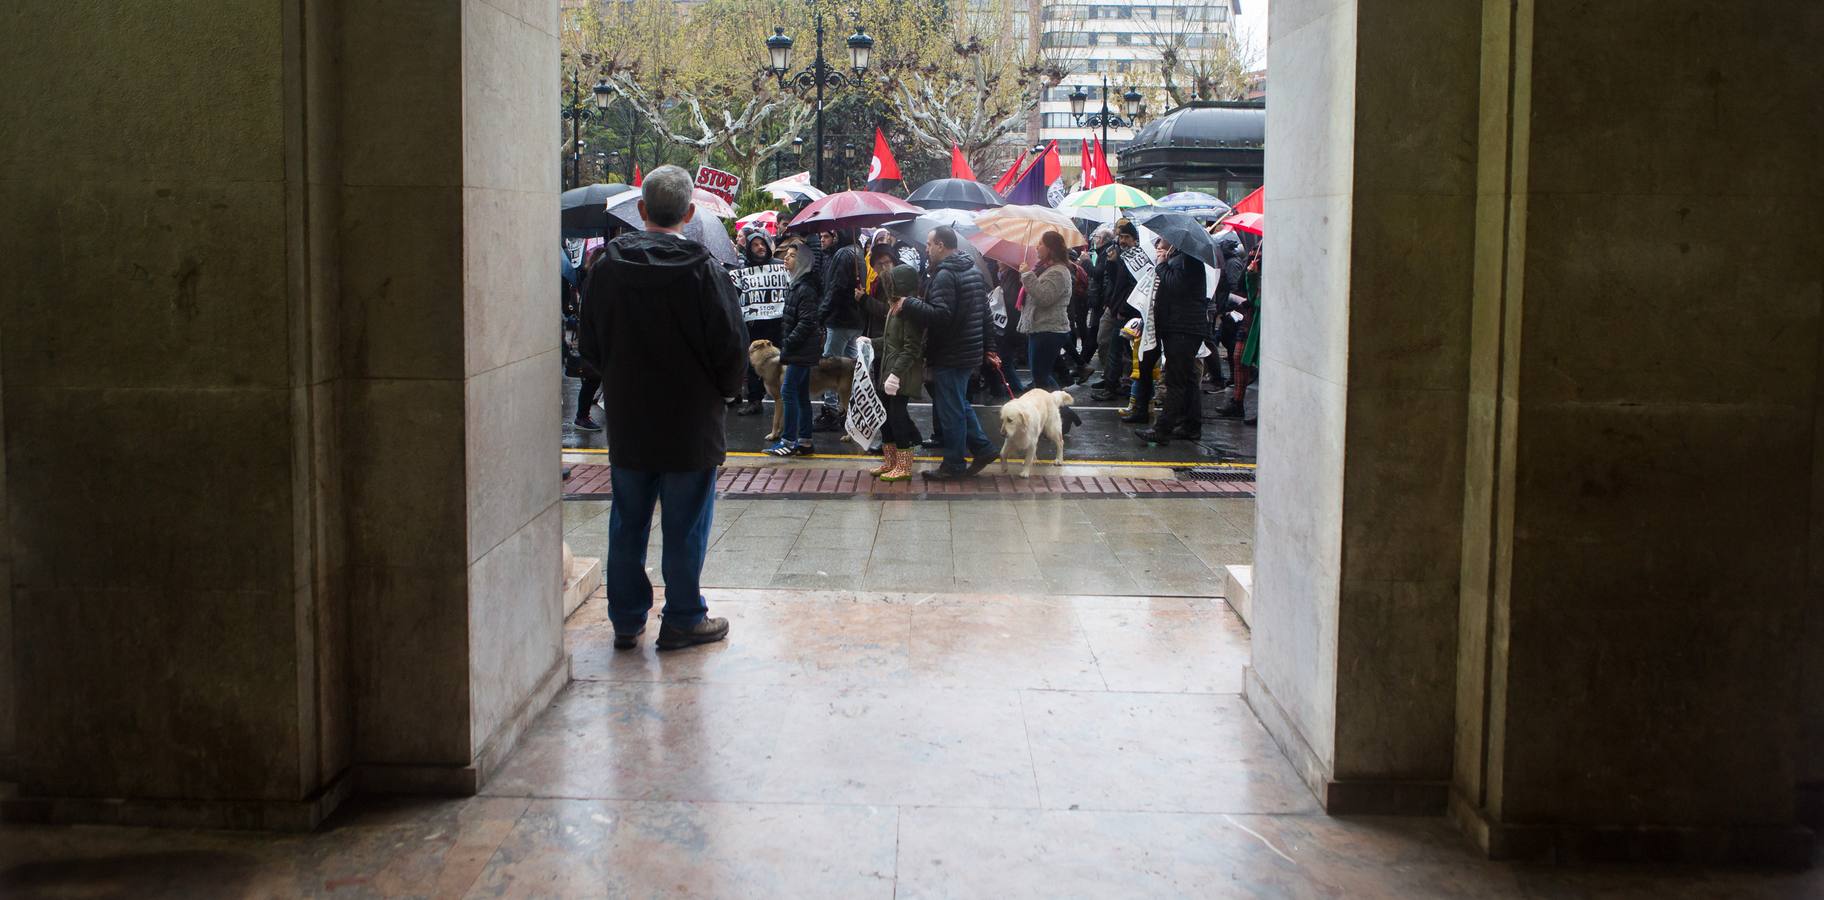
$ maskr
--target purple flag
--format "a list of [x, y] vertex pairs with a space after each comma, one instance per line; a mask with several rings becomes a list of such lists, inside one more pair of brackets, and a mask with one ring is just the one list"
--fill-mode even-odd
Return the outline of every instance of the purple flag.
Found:
[[1049, 196], [1048, 186], [1045, 180], [1045, 167], [1041, 156], [1019, 180], [1007, 195], [1007, 203], [1018, 205], [1054, 206]]

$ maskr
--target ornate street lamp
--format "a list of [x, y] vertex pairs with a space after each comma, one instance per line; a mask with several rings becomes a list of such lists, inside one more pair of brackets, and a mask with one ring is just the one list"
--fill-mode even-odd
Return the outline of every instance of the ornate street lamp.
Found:
[[871, 51], [875, 41], [866, 34], [862, 26], [857, 25], [855, 33], [848, 38], [847, 42], [851, 55], [851, 67], [859, 75], [865, 73], [869, 67]]
[[1130, 87], [1123, 95], [1124, 112], [1130, 120], [1138, 120], [1145, 112], [1145, 105], [1143, 95], [1134, 88]]
[[1085, 115], [1088, 98], [1086, 90], [1079, 85], [1068, 97], [1073, 118], [1079, 127], [1100, 128], [1102, 146], [1107, 147], [1109, 127], [1123, 128], [1138, 127], [1140, 118], [1145, 115], [1144, 97], [1137, 89], [1130, 87], [1122, 96], [1121, 108], [1125, 116], [1114, 113], [1108, 105], [1108, 82], [1104, 75], [1100, 96], [1101, 107], [1099, 112]]
[[613, 89], [603, 80], [599, 80], [586, 95], [581, 84], [579, 72], [573, 70], [571, 74], [572, 95], [569, 104], [561, 110], [560, 117], [572, 123], [571, 147], [568, 154], [570, 187], [580, 186], [580, 161], [586, 146], [581, 137], [581, 125], [587, 119], [604, 119], [613, 98]]
[[829, 65], [824, 56], [825, 31], [821, 10], [815, 13], [816, 54], [811, 66], [791, 75], [791, 53], [794, 43], [782, 26], [776, 26], [773, 35], [765, 40], [771, 69], [783, 89], [788, 80], [802, 88], [815, 90], [816, 142], [820, 149], [816, 166], [816, 181], [820, 187], [824, 181], [823, 159], [831, 155], [831, 149], [825, 145], [824, 124], [824, 91], [843, 88], [865, 75], [871, 64], [871, 52], [875, 42], [859, 24], [847, 41], [853, 78], [846, 76]]
[[774, 35], [766, 40], [771, 62], [771, 67], [775, 74], [781, 76], [789, 69], [791, 52], [793, 45], [793, 39], [786, 35], [783, 27], [776, 26]]

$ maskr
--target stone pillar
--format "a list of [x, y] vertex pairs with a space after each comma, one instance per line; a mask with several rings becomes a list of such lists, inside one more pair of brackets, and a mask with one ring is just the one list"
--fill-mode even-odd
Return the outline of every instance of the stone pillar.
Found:
[[1637, 0], [1487, 3], [1473, 357], [1453, 812], [1490, 854], [1804, 861], [1811, 836], [1794, 825], [1797, 783], [1819, 775], [1815, 742], [1804, 756], [1805, 698], [1815, 730], [1818, 693], [1800, 691], [1804, 660], [1820, 656], [1803, 631], [1824, 602], [1818, 563], [1824, 381], [1824, 292], [1818, 264], [1824, 76], [1814, 61], [1824, 10], [1768, 1], [1716, 15], [1711, 10]]
[[331, 150], [312, 102], [327, 89], [320, 66], [332, 50], [315, 38], [327, 4], [242, 6], [181, 2], [150, 7], [70, 2], [8, 17], [7, 53], [0, 55], [0, 119], [9, 123], [0, 142], [0, 239], [10, 260], [0, 275], [0, 358], [4, 363], [5, 497], [12, 561], [11, 676], [17, 696], [16, 817], [295, 827], [313, 824], [345, 786], [347, 705], [335, 703], [340, 572], [336, 486], [323, 476], [333, 451], [336, 350], [324, 337], [334, 311], [333, 260], [313, 211]]
[[558, 107], [556, 3], [440, 0], [427, 4], [349, 4], [342, 25], [343, 61], [341, 237], [348, 386], [347, 424], [356, 753], [365, 785], [392, 790], [472, 791], [527, 720], [568, 677], [561, 635], [560, 443], [552, 412], [560, 408], [558, 342], [553, 307], [557, 177], [549, 149]]
[[1478, 11], [1451, 0], [1280, 0], [1271, 8], [1270, 45], [1274, 100], [1268, 118], [1260, 458], [1253, 616], [1253, 663], [1246, 680], [1246, 698], [1331, 812], [1443, 812], [1451, 766], [1455, 625], [1473, 226]]
[[561, 638], [556, 336], [550, 275], [557, 222], [548, 138], [557, 101], [556, 3], [547, 0], [377, 4], [292, 0], [268, 7], [67, 3], [12, 17], [0, 80], [31, 89], [0, 92], [0, 245], [0, 410], [9, 594], [1, 594], [0, 761], [20, 787], [0, 808], [8, 818], [294, 828], [313, 826], [357, 780], [387, 789], [472, 791], [568, 673]]

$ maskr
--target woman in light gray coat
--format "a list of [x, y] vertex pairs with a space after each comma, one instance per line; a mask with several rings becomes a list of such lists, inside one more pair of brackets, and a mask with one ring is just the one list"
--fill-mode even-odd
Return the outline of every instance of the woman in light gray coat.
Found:
[[1032, 385], [1050, 391], [1059, 390], [1054, 371], [1070, 337], [1068, 311], [1073, 288], [1073, 278], [1067, 248], [1061, 236], [1054, 232], [1042, 235], [1038, 265], [1021, 276], [1025, 296], [1019, 327], [1028, 336], [1028, 355], [1032, 376]]

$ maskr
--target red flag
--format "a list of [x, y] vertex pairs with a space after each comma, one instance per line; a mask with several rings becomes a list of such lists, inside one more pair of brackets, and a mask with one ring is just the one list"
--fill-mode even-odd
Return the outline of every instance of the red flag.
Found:
[[953, 143], [951, 163], [951, 177], [972, 180], [976, 180], [977, 177], [973, 171], [967, 159], [958, 146]]
[[1264, 187], [1256, 189], [1244, 198], [1233, 207], [1232, 213], [1259, 213], [1264, 215]]
[[636, 163], [636, 166], [632, 183], [634, 187], [641, 187], [643, 182], [643, 174], [640, 165]]
[[1102, 184], [1115, 184], [1116, 180], [1108, 164], [1105, 146], [1098, 143], [1097, 150], [1097, 160], [1100, 180]]
[[1055, 207], [1062, 200], [1064, 193], [1062, 182], [1062, 167], [1057, 143], [1054, 139], [1048, 146], [1043, 157], [1043, 181], [1046, 186], [1050, 206]]
[[868, 190], [875, 191], [882, 190], [887, 182], [900, 181], [901, 175], [882, 130], [877, 127], [876, 139], [868, 177]]
[[1020, 154], [994, 186], [995, 191], [1004, 196], [1018, 180], [1026, 160], [1026, 153], [1022, 150]]
[[1090, 139], [1079, 142], [1079, 189], [1085, 190], [1095, 186], [1095, 176], [1090, 148]]

